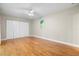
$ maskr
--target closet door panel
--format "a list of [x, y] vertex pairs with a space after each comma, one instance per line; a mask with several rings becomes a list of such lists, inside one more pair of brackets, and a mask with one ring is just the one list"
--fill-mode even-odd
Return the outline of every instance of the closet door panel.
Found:
[[9, 39], [13, 38], [14, 37], [13, 33], [14, 29], [13, 26], [14, 26], [12, 21], [7, 21], [6, 24], [6, 38]]
[[19, 30], [19, 21], [13, 21], [13, 29], [14, 27], [13, 32], [14, 38], [18, 38], [19, 36], [20, 31]]
[[29, 31], [29, 27], [28, 23], [22, 22], [20, 22], [19, 26], [19, 30], [20, 34], [19, 32], [20, 37], [28, 36], [29, 34], [29, 32], [28, 29]]

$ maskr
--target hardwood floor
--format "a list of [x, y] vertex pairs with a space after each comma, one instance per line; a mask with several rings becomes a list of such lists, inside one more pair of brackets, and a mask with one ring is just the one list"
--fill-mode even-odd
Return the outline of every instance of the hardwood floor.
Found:
[[26, 38], [19, 38], [15, 40], [14, 39], [12, 40], [8, 40], [2, 41], [2, 45], [0, 45], [0, 55], [3, 56], [79, 56], [79, 48], [73, 47], [59, 43], [53, 42], [46, 40], [41, 39], [33, 37], [26, 37], [28, 38], [24, 37]]

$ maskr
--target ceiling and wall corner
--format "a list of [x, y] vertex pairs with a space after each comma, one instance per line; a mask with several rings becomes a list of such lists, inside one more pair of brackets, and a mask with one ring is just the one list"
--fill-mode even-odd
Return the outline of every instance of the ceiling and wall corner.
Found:
[[[31, 20], [34, 19], [36, 19], [40, 16], [44, 16], [48, 15], [52, 13], [55, 13], [66, 9], [76, 6], [74, 5], [78, 5], [79, 4], [65, 3], [1, 3], [0, 6], [0, 10], [1, 12], [0, 13], [3, 15], [13, 17], [17, 17]], [[30, 10], [31, 9], [32, 9], [36, 12], [34, 16], [30, 16], [26, 14], [26, 11]]]

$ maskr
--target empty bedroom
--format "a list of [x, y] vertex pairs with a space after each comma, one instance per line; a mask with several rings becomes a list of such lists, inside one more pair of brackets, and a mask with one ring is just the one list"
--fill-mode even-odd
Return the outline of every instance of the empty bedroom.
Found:
[[77, 3], [0, 3], [0, 56], [79, 56], [79, 4]]

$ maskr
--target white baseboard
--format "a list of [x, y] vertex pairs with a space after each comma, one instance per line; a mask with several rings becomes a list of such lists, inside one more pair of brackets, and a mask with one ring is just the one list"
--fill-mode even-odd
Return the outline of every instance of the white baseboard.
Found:
[[[4, 40], [10, 40], [15, 39], [22, 38], [24, 37], [18, 37], [16, 38], [9, 38], [1, 39], [1, 41]], [[31, 35], [27, 36], [23, 36], [26, 37], [32, 37], [32, 35], [30, 36]]]
[[66, 42], [56, 40], [49, 38], [44, 37], [35, 35], [31, 35], [34, 37], [40, 38], [48, 40], [55, 42], [61, 43], [67, 45], [74, 47], [75, 47], [79, 48], [79, 45], [73, 44]]

